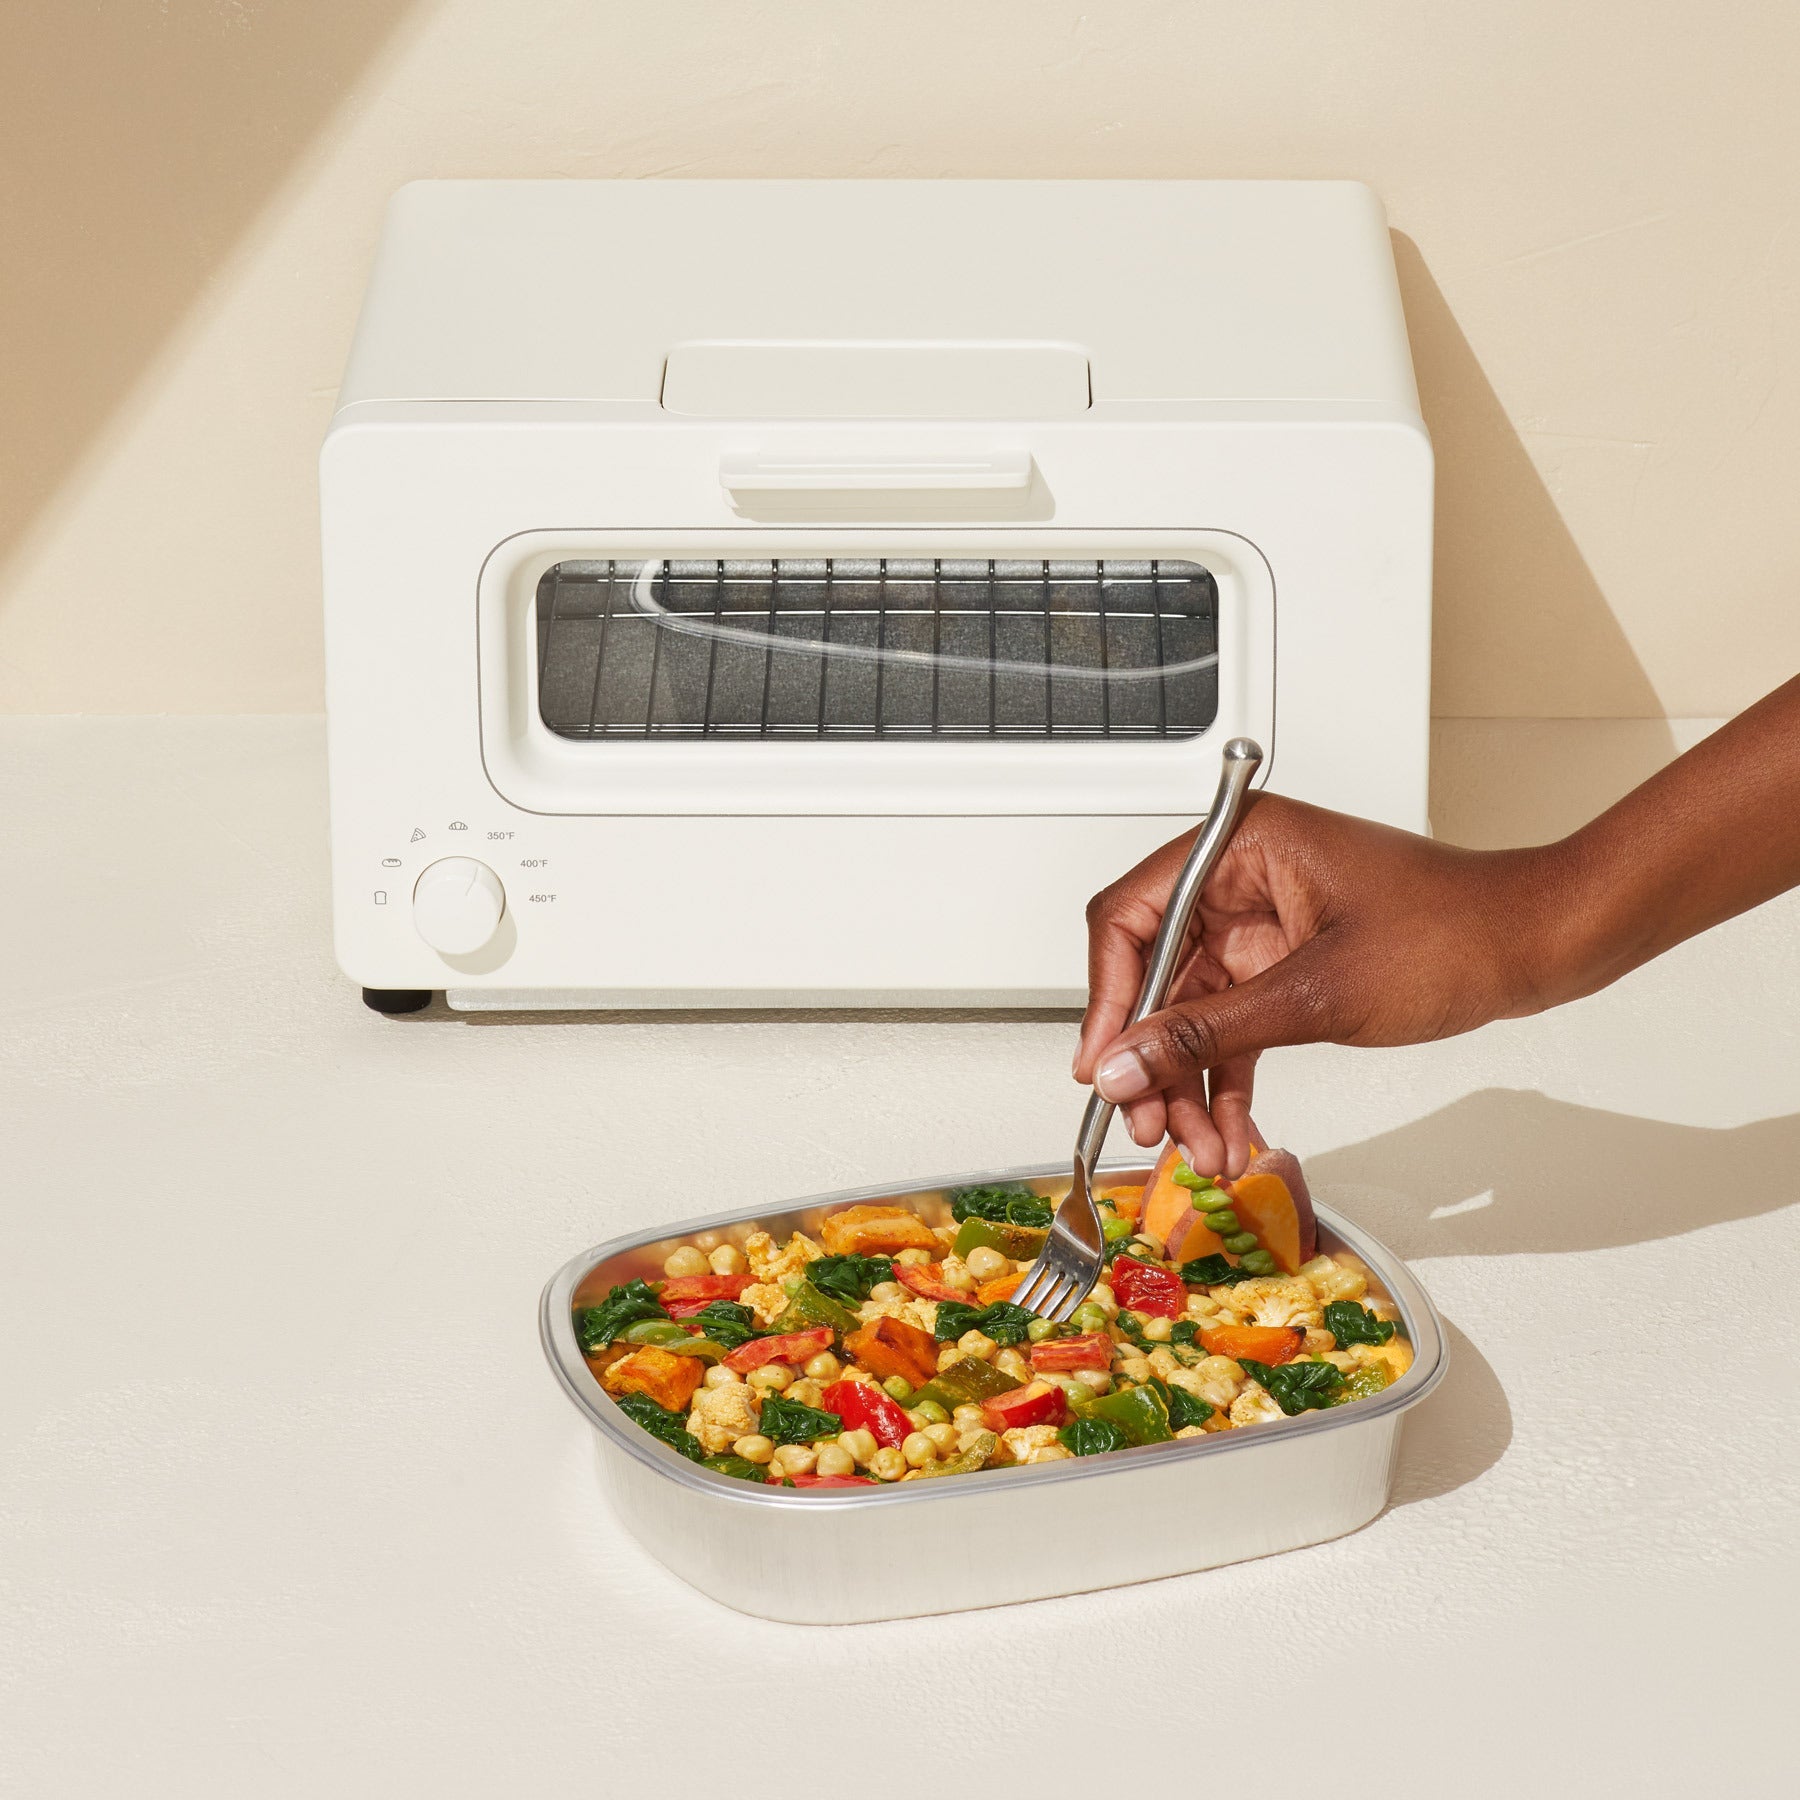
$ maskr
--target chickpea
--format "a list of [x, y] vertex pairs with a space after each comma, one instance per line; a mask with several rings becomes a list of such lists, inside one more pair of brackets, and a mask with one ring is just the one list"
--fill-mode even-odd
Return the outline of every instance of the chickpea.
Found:
[[[1112, 1390], [1113, 1378], [1110, 1372], [1098, 1370], [1082, 1370], [1077, 1373], [1076, 1381], [1094, 1396], [1104, 1395]], [[1071, 1400], [1079, 1397], [1071, 1394]]]
[[937, 1364], [938, 1371], [944, 1371], [962, 1359], [963, 1353], [956, 1344], [946, 1344], [939, 1350]]
[[900, 1447], [901, 1454], [908, 1466], [917, 1468], [937, 1460], [937, 1448], [931, 1438], [922, 1431], [914, 1431], [905, 1439]]
[[902, 1448], [889, 1446], [878, 1449], [870, 1459], [868, 1465], [869, 1472], [881, 1481], [890, 1482], [897, 1481], [906, 1473], [907, 1465]]
[[854, 1473], [855, 1463], [852, 1453], [839, 1443], [821, 1445], [817, 1451], [815, 1472], [821, 1476], [845, 1476]]
[[754, 1464], [763, 1465], [770, 1463], [775, 1447], [771, 1439], [761, 1434], [754, 1434], [737, 1439], [732, 1446], [733, 1453]]
[[708, 1254], [723, 1241], [721, 1232], [715, 1229], [698, 1233], [692, 1241], [694, 1246], [704, 1254]]
[[966, 1259], [966, 1266], [971, 1276], [978, 1282], [990, 1281], [1011, 1270], [1011, 1260], [995, 1248], [988, 1246], [978, 1246], [970, 1251]]
[[902, 1250], [891, 1259], [894, 1264], [904, 1266], [923, 1266], [933, 1260], [929, 1251], [915, 1247]]
[[904, 1415], [915, 1432], [923, 1431], [932, 1421], [930, 1417], [916, 1408], [903, 1408]]
[[867, 1465], [871, 1463], [879, 1448], [873, 1433], [863, 1427], [839, 1434], [837, 1445], [847, 1452], [856, 1464]]
[[1109, 1317], [1116, 1317], [1119, 1310], [1117, 1299], [1110, 1284], [1102, 1282], [1098, 1284], [1090, 1291], [1086, 1303], [1098, 1305]]
[[733, 1371], [721, 1364], [716, 1364], [707, 1369], [703, 1379], [704, 1385], [709, 1388], [718, 1388], [738, 1384], [741, 1378]]
[[1151, 1342], [1166, 1343], [1171, 1339], [1174, 1321], [1164, 1316], [1152, 1316], [1144, 1324], [1142, 1328], [1144, 1338]]
[[785, 1391], [788, 1398], [808, 1407], [818, 1407], [823, 1397], [823, 1384], [813, 1379], [802, 1379], [794, 1381]]
[[817, 1453], [811, 1445], [782, 1445], [775, 1449], [769, 1465], [771, 1472], [779, 1477], [811, 1473], [817, 1461]]
[[712, 1272], [718, 1275], [727, 1276], [744, 1272], [746, 1263], [743, 1253], [734, 1245], [724, 1244], [712, 1249], [707, 1259]]
[[748, 1377], [749, 1385], [767, 1391], [779, 1392], [788, 1388], [795, 1378], [792, 1368], [785, 1363], [771, 1362], [751, 1371]]
[[1140, 1384], [1150, 1380], [1151, 1368], [1147, 1360], [1140, 1358], [1133, 1358], [1122, 1363], [1119, 1372], [1121, 1377]]
[[958, 1438], [956, 1446], [958, 1453], [965, 1453], [974, 1448], [986, 1433], [982, 1430], [972, 1430], [961, 1433]]
[[1165, 1252], [1162, 1240], [1150, 1233], [1139, 1230], [1135, 1236], [1135, 1243], [1142, 1248], [1144, 1260], [1163, 1261]]
[[856, 1364], [852, 1364], [842, 1370], [840, 1379], [866, 1385], [879, 1386], [879, 1382], [873, 1374]]
[[907, 1291], [899, 1282], [879, 1282], [871, 1288], [870, 1299], [885, 1302], [899, 1302], [906, 1298]]
[[965, 1404], [954, 1409], [951, 1418], [960, 1431], [977, 1431], [985, 1429], [985, 1416], [981, 1407], [973, 1404]]
[[706, 1254], [691, 1246], [684, 1246], [672, 1252], [666, 1259], [663, 1266], [664, 1274], [671, 1278], [691, 1277], [709, 1272]]
[[940, 1278], [945, 1286], [957, 1292], [972, 1292], [976, 1285], [974, 1278], [965, 1264], [958, 1264], [952, 1259], [945, 1262]]
[[961, 1434], [954, 1424], [947, 1422], [939, 1422], [927, 1426], [922, 1434], [929, 1439], [940, 1455], [948, 1456], [954, 1454]]
[[963, 1356], [974, 1357], [984, 1361], [992, 1359], [998, 1347], [994, 1340], [979, 1330], [971, 1330], [964, 1333], [957, 1341], [956, 1348]]
[[838, 1379], [843, 1366], [835, 1355], [828, 1351], [819, 1353], [807, 1361], [804, 1367], [804, 1373], [807, 1377], [822, 1383], [829, 1383]]
[[1090, 1397], [1093, 1391], [1073, 1374], [1061, 1372], [1054, 1372], [1041, 1377], [1045, 1382], [1061, 1391], [1071, 1401]]
[[1023, 1382], [1031, 1379], [1033, 1372], [1028, 1360], [1017, 1348], [1009, 1347], [999, 1351], [993, 1360], [997, 1369], [1015, 1380]]

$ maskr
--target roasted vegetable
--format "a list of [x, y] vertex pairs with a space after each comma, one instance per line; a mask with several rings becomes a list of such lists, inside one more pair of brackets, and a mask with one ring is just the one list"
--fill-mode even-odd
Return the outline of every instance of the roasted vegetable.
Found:
[[1297, 1326], [1220, 1326], [1202, 1329], [1199, 1339], [1209, 1354], [1227, 1357], [1243, 1365], [1247, 1357], [1268, 1365], [1284, 1364], [1299, 1355], [1305, 1341], [1305, 1330]]
[[1331, 1404], [1344, 1404], [1379, 1393], [1395, 1379], [1393, 1372], [1386, 1363], [1370, 1363], [1351, 1372], [1345, 1379], [1342, 1388]]
[[820, 1326], [809, 1330], [760, 1337], [748, 1341], [724, 1357], [725, 1366], [740, 1374], [747, 1374], [772, 1362], [803, 1363], [811, 1357], [831, 1348], [835, 1336], [829, 1326]]
[[826, 1387], [821, 1396], [822, 1407], [842, 1418], [844, 1430], [867, 1429], [881, 1447], [899, 1447], [914, 1428], [904, 1410], [877, 1385], [865, 1381], [840, 1380]]
[[949, 1286], [943, 1279], [941, 1262], [930, 1262], [923, 1264], [904, 1264], [894, 1266], [894, 1277], [902, 1285], [920, 1297], [943, 1303], [966, 1304], [964, 1292]]
[[746, 1272], [726, 1275], [713, 1274], [671, 1278], [663, 1283], [657, 1296], [663, 1309], [671, 1318], [680, 1319], [696, 1313], [710, 1303], [719, 1300], [734, 1301], [755, 1278]]
[[644, 1430], [688, 1459], [698, 1462], [705, 1461], [705, 1452], [697, 1439], [685, 1429], [683, 1414], [660, 1405], [645, 1392], [632, 1392], [616, 1397], [619, 1408]]
[[936, 1371], [937, 1346], [933, 1337], [918, 1326], [890, 1317], [879, 1317], [844, 1339], [844, 1350], [858, 1363], [881, 1379], [899, 1375], [916, 1387], [931, 1380]]
[[1049, 1382], [1034, 1382], [988, 1400], [981, 1405], [985, 1422], [995, 1432], [1037, 1425], [1061, 1425], [1067, 1416], [1068, 1406], [1063, 1391]]
[[983, 1247], [991, 1248], [1015, 1260], [1035, 1259], [1042, 1249], [1048, 1235], [1046, 1231], [978, 1217], [971, 1217], [963, 1221], [954, 1242], [953, 1254], [966, 1259], [971, 1250]]
[[925, 1478], [972, 1473], [982, 1468], [998, 1446], [998, 1438], [993, 1432], [979, 1434], [968, 1449], [948, 1459], [925, 1464], [920, 1472]]
[[1105, 1420], [1117, 1426], [1133, 1445], [1170, 1441], [1173, 1437], [1167, 1407], [1162, 1397], [1153, 1386], [1147, 1384], [1122, 1390], [1078, 1405], [1075, 1409], [1081, 1417]]
[[1060, 1339], [1051, 1339], [1034, 1344], [1029, 1354], [1033, 1370], [1055, 1372], [1078, 1372], [1083, 1369], [1109, 1370], [1113, 1345], [1110, 1336], [1103, 1330]]
[[795, 1332], [824, 1325], [840, 1335], [854, 1331], [858, 1322], [856, 1314], [819, 1289], [805, 1276], [794, 1276], [783, 1284], [789, 1298], [787, 1308], [773, 1321], [772, 1330], [778, 1334]]
[[671, 1410], [684, 1409], [703, 1376], [703, 1363], [697, 1358], [673, 1354], [653, 1346], [647, 1346], [632, 1353], [609, 1367], [601, 1376], [603, 1388], [617, 1400], [633, 1394], [646, 1395], [659, 1406]]
[[627, 1327], [640, 1321], [669, 1318], [656, 1294], [643, 1279], [637, 1279], [625, 1284], [614, 1286], [598, 1306], [578, 1308], [573, 1315], [577, 1335], [584, 1352], [591, 1353], [622, 1337]]
[[1019, 1388], [1022, 1384], [981, 1359], [966, 1356], [939, 1373], [909, 1398], [915, 1408], [922, 1402], [933, 1401], [953, 1413], [958, 1406], [983, 1403], [993, 1397]]
[[910, 1247], [936, 1251], [939, 1242], [930, 1228], [907, 1208], [889, 1205], [857, 1205], [832, 1213], [821, 1222], [820, 1239], [828, 1255], [893, 1255]]
[[1120, 1306], [1141, 1313], [1174, 1319], [1181, 1315], [1185, 1307], [1186, 1293], [1181, 1278], [1174, 1272], [1122, 1254], [1114, 1262], [1110, 1281]]
[[1232, 1209], [1284, 1273], [1293, 1274], [1316, 1252], [1316, 1226], [1311, 1199], [1297, 1159], [1289, 1151], [1268, 1150], [1257, 1153], [1244, 1176], [1226, 1184]]

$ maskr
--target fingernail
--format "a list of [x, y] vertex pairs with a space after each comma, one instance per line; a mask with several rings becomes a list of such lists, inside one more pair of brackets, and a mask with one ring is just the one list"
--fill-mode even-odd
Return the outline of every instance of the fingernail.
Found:
[[1079, 1066], [1081, 1058], [1081, 1045], [1078, 1041], [1071, 1063], [1071, 1077], [1079, 1079]]
[[1134, 1051], [1127, 1050], [1114, 1053], [1102, 1061], [1095, 1074], [1094, 1086], [1104, 1100], [1116, 1103], [1127, 1101], [1146, 1093], [1152, 1087], [1148, 1072], [1141, 1058]]

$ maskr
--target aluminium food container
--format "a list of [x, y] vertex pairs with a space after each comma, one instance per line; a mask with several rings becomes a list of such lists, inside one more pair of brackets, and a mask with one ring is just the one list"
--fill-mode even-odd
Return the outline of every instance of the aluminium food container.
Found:
[[[760, 1486], [705, 1470], [653, 1439], [614, 1406], [588, 1368], [574, 1333], [572, 1307], [594, 1303], [614, 1283], [661, 1276], [663, 1259], [703, 1230], [735, 1243], [760, 1227], [781, 1241], [796, 1228], [814, 1236], [824, 1215], [860, 1201], [907, 1204], [933, 1225], [949, 1221], [949, 1194], [965, 1185], [1019, 1181], [1050, 1197], [1067, 1189], [1067, 1167], [986, 1171], [904, 1189], [869, 1188], [815, 1197], [783, 1209], [744, 1209], [617, 1238], [575, 1257], [552, 1278], [542, 1296], [540, 1329], [547, 1357], [566, 1392], [593, 1428], [601, 1482], [621, 1520], [657, 1559], [700, 1591], [747, 1614], [800, 1623], [863, 1622], [1047, 1598], [1209, 1568], [1329, 1540], [1369, 1523], [1387, 1502], [1404, 1413], [1434, 1389], [1445, 1369], [1445, 1336], [1433, 1304], [1399, 1259], [1327, 1207], [1317, 1207], [1320, 1251], [1352, 1251], [1399, 1308], [1416, 1355], [1410, 1370], [1385, 1391], [1349, 1406], [1169, 1444], [941, 1480], [834, 1490]], [[1142, 1181], [1149, 1171], [1140, 1163], [1103, 1167], [1113, 1182]]]

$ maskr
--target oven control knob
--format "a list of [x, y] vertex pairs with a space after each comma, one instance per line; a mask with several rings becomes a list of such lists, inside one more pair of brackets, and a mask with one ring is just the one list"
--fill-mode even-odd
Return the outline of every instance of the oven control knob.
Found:
[[421, 938], [442, 956], [470, 955], [489, 943], [505, 912], [505, 892], [499, 877], [481, 861], [465, 857], [448, 857], [430, 864], [419, 876], [413, 895], [414, 924]]

